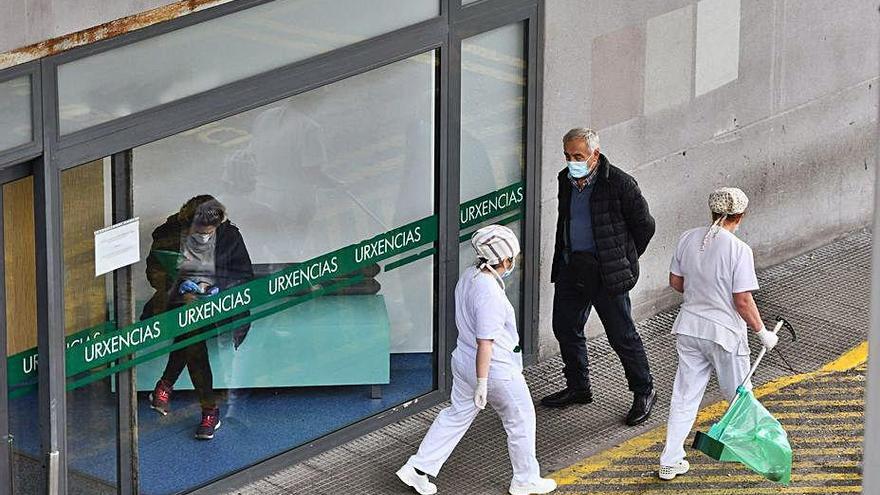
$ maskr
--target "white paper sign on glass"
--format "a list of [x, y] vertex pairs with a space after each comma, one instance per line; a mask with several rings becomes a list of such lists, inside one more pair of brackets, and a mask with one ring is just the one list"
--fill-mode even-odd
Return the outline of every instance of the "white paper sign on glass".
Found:
[[133, 218], [123, 222], [95, 231], [95, 273], [96, 277], [110, 272], [119, 268], [140, 262], [139, 237], [139, 218]]

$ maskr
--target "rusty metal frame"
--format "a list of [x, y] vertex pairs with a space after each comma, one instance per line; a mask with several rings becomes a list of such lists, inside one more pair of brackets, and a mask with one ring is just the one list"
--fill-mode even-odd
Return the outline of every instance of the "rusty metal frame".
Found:
[[234, 0], [179, 0], [142, 12], [137, 13], [118, 19], [113, 20], [72, 33], [66, 34], [8, 51], [0, 54], [0, 70], [22, 64], [34, 61], [69, 50], [73, 48], [95, 43], [177, 18], [229, 2]]

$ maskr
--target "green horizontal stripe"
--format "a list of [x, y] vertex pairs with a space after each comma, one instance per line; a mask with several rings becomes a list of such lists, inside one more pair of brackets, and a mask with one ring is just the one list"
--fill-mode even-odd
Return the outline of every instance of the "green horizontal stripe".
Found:
[[322, 296], [328, 292], [351, 285], [363, 280], [363, 276], [359, 275], [339, 282], [331, 286], [325, 287], [303, 296], [297, 297], [268, 309], [217, 327], [209, 327], [203, 332], [159, 349], [133, 358], [120, 363], [115, 363], [105, 369], [91, 373], [84, 377], [72, 381], [68, 380], [67, 390], [72, 390], [89, 384], [108, 376], [115, 374], [174, 351], [211, 338], [257, 320], [261, 319], [288, 309], [294, 306]]
[[[66, 373], [69, 378], [93, 370], [99, 370], [72, 382], [73, 386], [79, 386], [131, 367], [145, 360], [140, 356], [120, 365], [117, 361], [154, 345], [200, 329], [209, 329], [195, 337], [215, 335], [325, 293], [324, 285], [341, 276], [354, 273], [366, 266], [401, 255], [437, 241], [437, 216], [430, 216], [365, 240], [224, 291], [217, 295], [185, 305], [121, 328], [112, 321], [72, 334], [66, 338]], [[523, 184], [519, 182], [464, 203], [459, 208], [460, 229], [464, 230], [516, 210], [516, 214], [496, 222], [505, 225], [522, 218]], [[8, 382], [12, 388], [37, 378], [37, 347], [7, 358]], [[385, 265], [384, 271], [388, 272], [435, 254], [437, 249], [432, 247]], [[293, 297], [297, 297], [270, 309], [242, 318], [245, 313], [257, 311], [261, 306]], [[34, 389], [36, 385], [27, 385], [10, 391], [10, 398], [24, 395]], [[154, 357], [185, 346], [176, 343], [149, 354]], [[231, 318], [237, 319], [223, 325], [220, 330], [212, 326]], [[459, 240], [463, 242], [471, 236], [466, 234]], [[307, 291], [313, 291], [305, 296], [296, 296]]]
[[459, 210], [460, 217], [459, 221], [460, 229], [462, 230], [481, 223], [485, 221], [519, 209], [524, 206], [524, 191], [522, 181], [461, 204]]
[[[37, 381], [37, 346], [9, 357], [7, 358], [7, 377], [8, 383], [12, 386], [24, 383], [29, 380]], [[65, 339], [67, 349], [84, 344], [86, 342], [106, 332], [114, 330], [116, 326], [116, 322], [111, 320], [67, 336]]]

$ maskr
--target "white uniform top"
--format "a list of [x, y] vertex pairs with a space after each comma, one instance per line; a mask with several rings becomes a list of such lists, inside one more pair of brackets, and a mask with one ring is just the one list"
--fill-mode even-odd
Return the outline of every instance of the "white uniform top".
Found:
[[671, 263], [670, 272], [684, 278], [684, 301], [671, 333], [687, 335], [716, 342], [729, 352], [748, 352], [746, 323], [735, 309], [733, 294], [757, 290], [759, 286], [754, 266], [753, 252], [750, 247], [730, 232], [722, 228], [703, 252], [699, 252], [702, 242], [708, 231], [708, 226], [687, 231], [681, 237]]
[[519, 343], [514, 310], [506, 295], [493, 274], [479, 271], [474, 265], [467, 268], [461, 276], [455, 288], [456, 318], [458, 333], [457, 342], [453, 357], [464, 361], [459, 362], [475, 362], [477, 350], [477, 339], [494, 340], [490, 366], [489, 377], [495, 379], [510, 379], [517, 373], [522, 373], [522, 361], [521, 352], [514, 352]]

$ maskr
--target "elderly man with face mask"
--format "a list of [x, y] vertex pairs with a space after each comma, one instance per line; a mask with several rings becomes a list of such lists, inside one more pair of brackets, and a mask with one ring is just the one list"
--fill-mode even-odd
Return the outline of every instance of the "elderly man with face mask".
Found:
[[592, 402], [586, 342], [584, 328], [591, 309], [595, 309], [602, 322], [609, 342], [622, 363], [629, 388], [634, 394], [633, 404], [625, 420], [626, 424], [632, 426], [640, 424], [648, 419], [655, 401], [653, 382], [643, 344], [632, 318], [629, 293], [639, 278], [639, 258], [645, 251], [655, 231], [655, 224], [645, 200], [634, 178], [613, 165], [599, 150], [599, 136], [592, 129], [576, 128], [567, 132], [562, 141], [567, 166], [558, 175], [559, 198], [556, 240], [551, 279], [555, 286], [553, 305], [553, 332], [560, 345], [566, 388], [542, 399], [542, 404], [549, 407], [561, 407]]
[[713, 221], [711, 226], [692, 229], [681, 236], [671, 263], [669, 281], [671, 287], [684, 295], [684, 301], [671, 333], [676, 334], [679, 363], [674, 383], [668, 421], [666, 446], [660, 458], [659, 478], [669, 481], [689, 470], [683, 444], [693, 425], [706, 387], [713, 369], [724, 397], [730, 401], [750, 370], [747, 326], [753, 329], [763, 345], [770, 351], [778, 341], [776, 334], [766, 330], [752, 295], [758, 286], [752, 250], [748, 245], [734, 235], [741, 223], [748, 204], [748, 197], [738, 188], [720, 188], [709, 195], [709, 205]]

